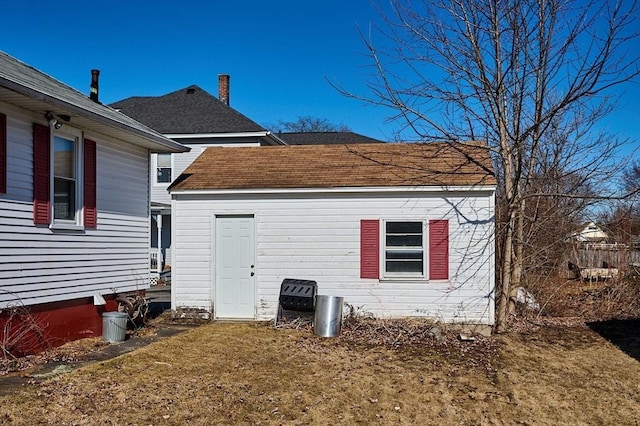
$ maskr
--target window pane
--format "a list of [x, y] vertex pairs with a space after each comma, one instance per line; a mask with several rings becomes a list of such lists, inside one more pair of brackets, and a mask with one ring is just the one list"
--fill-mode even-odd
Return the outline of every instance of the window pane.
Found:
[[54, 162], [53, 166], [54, 182], [54, 219], [68, 220], [73, 221], [76, 219], [76, 171], [77, 145], [76, 140], [54, 135]]
[[167, 183], [171, 182], [171, 169], [169, 168], [158, 168], [157, 171], [157, 182], [160, 183]]
[[423, 251], [387, 251], [386, 254], [387, 259], [393, 260], [402, 259], [423, 259]]
[[75, 220], [76, 206], [76, 196], [75, 181], [67, 179], [57, 178], [54, 178], [54, 219], [71, 220]]
[[418, 235], [387, 235], [386, 240], [386, 245], [393, 247], [422, 247], [422, 234]]
[[67, 178], [71, 179], [75, 178], [75, 141], [56, 136], [54, 138], [54, 176]]
[[417, 233], [422, 234], [422, 229], [423, 227], [422, 222], [386, 222], [386, 230], [387, 234], [392, 233]]
[[420, 260], [410, 261], [404, 261], [386, 260], [386, 271], [394, 273], [413, 273], [422, 274], [423, 270], [423, 262], [421, 258]]
[[169, 153], [164, 153], [160, 154], [157, 154], [157, 167], [160, 168], [170, 168], [171, 166], [171, 154]]

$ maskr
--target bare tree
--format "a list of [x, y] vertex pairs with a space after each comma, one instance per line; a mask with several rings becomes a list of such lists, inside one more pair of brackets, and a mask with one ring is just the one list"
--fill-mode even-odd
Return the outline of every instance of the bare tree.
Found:
[[[507, 0], [391, 0], [390, 7], [380, 5], [379, 10], [385, 24], [378, 31], [362, 37], [375, 69], [375, 78], [367, 84], [373, 95], [360, 95], [337, 87], [346, 95], [391, 108], [395, 111], [394, 119], [404, 123], [404, 134], [410, 132], [421, 140], [486, 140], [494, 156], [498, 181], [498, 269], [496, 297], [496, 328], [499, 333], [507, 328], [511, 290], [521, 283], [526, 252], [527, 231], [546, 213], [529, 203], [538, 203], [543, 196], [582, 199], [587, 195], [577, 190], [589, 181], [608, 182], [619, 166], [618, 151], [624, 141], [594, 132], [594, 125], [613, 110], [610, 88], [636, 78], [639, 74], [637, 53], [630, 50], [629, 41], [637, 36], [634, 26], [638, 9], [637, 1]], [[561, 180], [559, 186], [548, 185], [540, 192], [539, 178], [551, 178], [550, 170]]]
[[626, 191], [630, 193], [632, 197], [636, 197], [640, 192], [640, 159], [634, 163], [629, 165], [629, 167], [625, 171], [623, 178], [623, 183]]
[[610, 211], [604, 211], [600, 216], [600, 221], [605, 224], [609, 232], [613, 234], [617, 242], [629, 244], [635, 248], [639, 248], [640, 238], [640, 161], [636, 161], [624, 170], [622, 183], [623, 189], [630, 195], [626, 198], [615, 203], [612, 207]]
[[300, 116], [294, 121], [280, 121], [276, 124], [268, 126], [271, 130], [278, 133], [289, 132], [343, 132], [352, 130], [347, 125], [342, 123], [338, 124], [332, 123], [327, 119], [310, 116]]

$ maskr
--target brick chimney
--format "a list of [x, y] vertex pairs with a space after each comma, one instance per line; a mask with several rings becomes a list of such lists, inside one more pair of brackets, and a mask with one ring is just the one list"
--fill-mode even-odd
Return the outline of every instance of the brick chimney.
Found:
[[100, 71], [96, 69], [91, 69], [91, 73], [90, 98], [92, 100], [95, 102], [99, 103], [99, 77]]
[[218, 99], [228, 105], [230, 104], [229, 94], [230, 76], [227, 74], [219, 74], [218, 76], [219, 94]]

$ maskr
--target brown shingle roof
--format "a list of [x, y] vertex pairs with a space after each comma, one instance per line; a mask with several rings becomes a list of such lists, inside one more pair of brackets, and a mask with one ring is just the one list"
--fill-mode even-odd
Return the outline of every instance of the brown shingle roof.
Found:
[[233, 148], [209, 148], [198, 157], [171, 186], [171, 190], [254, 189], [277, 188], [326, 188], [349, 187], [485, 185], [496, 185], [488, 149], [485, 144], [475, 143], [438, 143], [416, 144], [397, 143], [381, 144], [290, 146]]

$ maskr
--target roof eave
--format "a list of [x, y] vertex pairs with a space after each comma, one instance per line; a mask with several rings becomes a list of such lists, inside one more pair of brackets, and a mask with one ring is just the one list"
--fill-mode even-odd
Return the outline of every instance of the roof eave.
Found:
[[423, 193], [446, 192], [495, 192], [497, 186], [493, 185], [455, 185], [447, 186], [426, 185], [422, 186], [381, 186], [335, 187], [297, 188], [244, 188], [222, 189], [177, 189], [169, 187], [168, 189], [171, 194], [180, 195], [232, 195], [243, 194], [247, 195], [256, 194], [277, 194], [294, 193], [301, 194], [324, 193], [379, 193], [402, 192]]
[[[26, 97], [43, 103], [42, 108], [46, 110], [56, 107], [61, 109], [71, 114], [97, 124], [115, 128], [135, 137], [134, 140], [127, 140], [127, 142], [143, 146], [155, 152], [187, 152], [191, 149], [184, 146], [150, 129], [149, 131], [142, 129], [135, 128], [123, 122], [109, 118], [96, 111], [92, 111], [74, 103], [61, 98], [43, 92], [24, 85], [18, 82], [0, 76], [0, 86]], [[100, 104], [96, 104], [103, 108], [110, 108], [110, 107]], [[22, 105], [18, 104], [19, 107], [26, 108]], [[98, 130], [94, 130], [99, 133], [103, 133]]]
[[288, 145], [285, 141], [280, 138], [275, 134], [270, 131], [267, 131], [265, 137], [265, 138], [273, 142], [272, 145]]
[[241, 137], [265, 137], [271, 132], [263, 131], [252, 131], [247, 132], [222, 132], [218, 133], [214, 132], [204, 133], [167, 133], [163, 135], [168, 138], [185, 139], [210, 138], [218, 138]]

